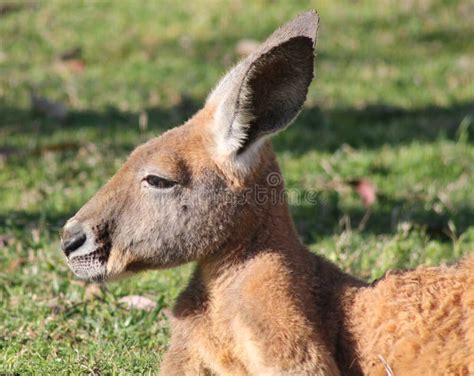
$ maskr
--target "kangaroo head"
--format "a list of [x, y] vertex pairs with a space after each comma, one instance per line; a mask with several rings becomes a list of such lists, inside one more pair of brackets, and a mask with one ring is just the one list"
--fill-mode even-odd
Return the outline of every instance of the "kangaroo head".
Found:
[[314, 49], [318, 18], [315, 12], [306, 12], [276, 31], [259, 48], [230, 71], [210, 94], [203, 109], [183, 125], [173, 129], [135, 149], [122, 167], [101, 190], [68, 221], [63, 229], [61, 246], [74, 273], [81, 278], [93, 280], [104, 280], [146, 269], [170, 267], [190, 261], [210, 257], [249, 240], [262, 224], [272, 205], [265, 197], [271, 189], [282, 190], [282, 183], [268, 182], [268, 175], [279, 172], [268, 137], [285, 128], [298, 114], [306, 98], [308, 87], [313, 77]]

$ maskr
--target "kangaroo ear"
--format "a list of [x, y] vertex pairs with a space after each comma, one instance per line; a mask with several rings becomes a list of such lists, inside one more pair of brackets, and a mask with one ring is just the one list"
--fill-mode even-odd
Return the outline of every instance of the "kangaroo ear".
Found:
[[220, 82], [208, 98], [207, 103], [216, 107], [213, 126], [217, 154], [222, 157], [238, 157], [249, 149], [261, 144], [265, 136], [275, 133], [285, 128], [298, 114], [306, 98], [308, 89], [313, 77], [314, 51], [319, 18], [315, 11], [310, 11], [300, 15], [273, 33], [257, 50], [231, 70]]

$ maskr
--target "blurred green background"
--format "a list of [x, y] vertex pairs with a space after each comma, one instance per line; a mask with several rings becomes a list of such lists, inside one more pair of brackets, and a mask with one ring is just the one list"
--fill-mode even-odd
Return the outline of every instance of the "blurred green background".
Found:
[[[312, 250], [336, 262], [342, 268], [370, 281], [380, 276], [388, 269], [451, 261], [474, 249], [474, 4], [471, 0], [271, 1], [68, 1], [0, 2], [0, 371], [27, 374], [155, 374], [166, 347], [170, 330], [162, 308], [170, 307], [189, 275], [192, 266], [144, 274], [102, 287], [76, 281], [64, 262], [59, 247], [58, 231], [67, 219], [110, 178], [135, 146], [186, 120], [199, 108], [218, 79], [257, 41], [261, 41], [278, 26], [310, 7], [318, 10], [321, 17], [315, 77], [303, 113], [287, 131], [277, 136], [274, 143], [290, 191], [317, 193], [317, 204], [294, 201], [291, 207], [301, 237]], [[157, 304], [153, 310], [127, 309], [119, 299], [132, 295], [147, 297]], [[375, 202], [363, 202], [376, 191]]]

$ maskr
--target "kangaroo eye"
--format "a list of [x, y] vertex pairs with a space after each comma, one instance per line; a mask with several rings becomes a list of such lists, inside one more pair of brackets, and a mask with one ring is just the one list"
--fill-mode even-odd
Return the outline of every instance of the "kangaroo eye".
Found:
[[160, 177], [156, 175], [147, 175], [144, 180], [151, 186], [162, 189], [172, 187], [177, 184], [176, 182]]

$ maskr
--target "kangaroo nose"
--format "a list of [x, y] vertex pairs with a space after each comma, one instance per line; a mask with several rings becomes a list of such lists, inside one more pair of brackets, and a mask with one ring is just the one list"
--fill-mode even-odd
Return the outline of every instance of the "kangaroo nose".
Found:
[[81, 247], [85, 243], [86, 239], [86, 235], [83, 230], [81, 225], [77, 222], [72, 225], [66, 225], [62, 234], [61, 239], [61, 247], [66, 256], [68, 256], [74, 251]]

